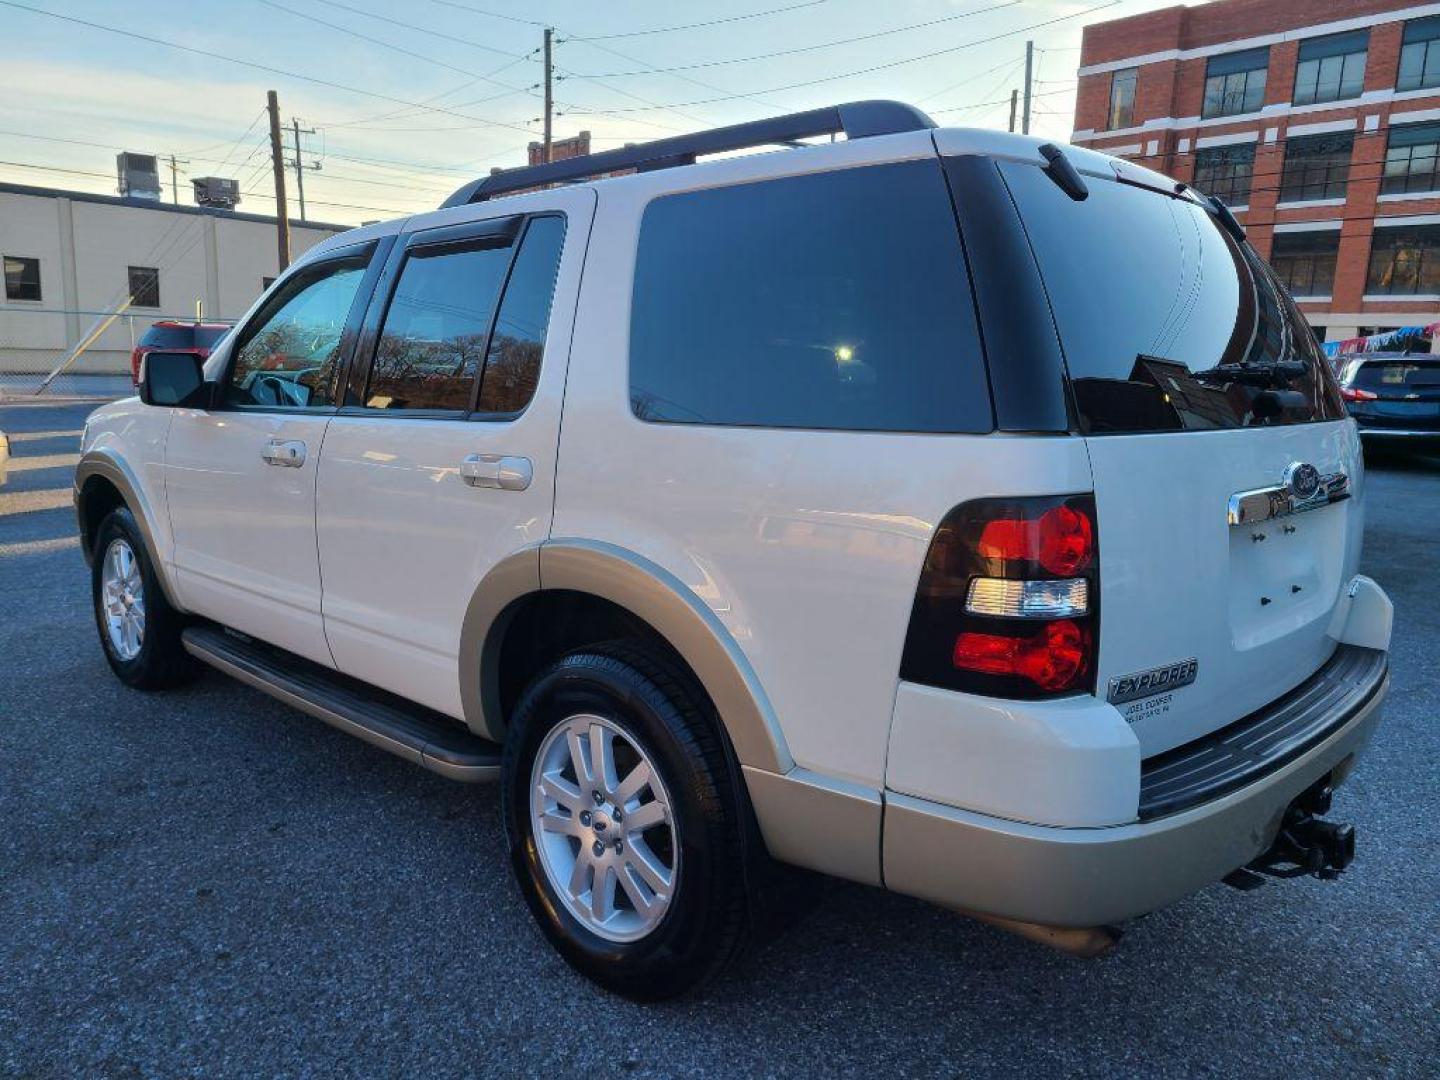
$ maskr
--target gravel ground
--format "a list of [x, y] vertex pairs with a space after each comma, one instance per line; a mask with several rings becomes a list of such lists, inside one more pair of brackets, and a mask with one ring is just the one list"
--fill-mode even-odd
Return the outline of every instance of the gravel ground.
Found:
[[152, 696], [122, 689], [105, 667], [89, 615], [87, 576], [75, 544], [67, 486], [85, 405], [0, 407], [0, 427], [16, 437], [10, 484], [0, 489], [0, 592], [11, 612], [0, 632], [0, 1074], [26, 1076], [409, 1074], [768, 1075], [1434, 1075], [1440, 1042], [1440, 879], [1434, 854], [1439, 679], [1433, 659], [1440, 632], [1435, 577], [1440, 516], [1440, 459], [1399, 459], [1371, 464], [1365, 568], [1395, 599], [1394, 682], [1385, 720], [1367, 759], [1336, 802], [1335, 816], [1358, 825], [1360, 856], [1342, 881], [1271, 884], [1245, 895], [1219, 885], [1133, 926], [1117, 952], [1098, 962], [1079, 962], [916, 901], [837, 883], [816, 912], [700, 997], [646, 1009], [607, 996], [572, 974], [539, 936], [507, 874], [494, 790], [454, 785], [364, 745], [215, 674], [182, 691]]

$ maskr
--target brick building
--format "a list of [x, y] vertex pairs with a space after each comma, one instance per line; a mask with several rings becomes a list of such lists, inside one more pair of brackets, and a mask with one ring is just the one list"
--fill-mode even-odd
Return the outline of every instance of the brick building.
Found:
[[1256, 247], [1285, 279], [1314, 327], [1329, 341], [1401, 326], [1440, 322], [1440, 3], [1418, 5], [1400, 0], [1219, 0], [1194, 6], [1176, 6], [1084, 28], [1073, 142], [1129, 158], [1224, 198], [1244, 224]]

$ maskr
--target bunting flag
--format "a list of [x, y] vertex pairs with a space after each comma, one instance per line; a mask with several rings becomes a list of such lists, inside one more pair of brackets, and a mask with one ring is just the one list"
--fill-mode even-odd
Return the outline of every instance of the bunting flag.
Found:
[[1322, 342], [1322, 347], [1327, 357], [1333, 358], [1342, 354], [1382, 351], [1408, 338], [1420, 337], [1433, 338], [1436, 331], [1440, 329], [1440, 323], [1403, 327], [1379, 334], [1336, 341]]

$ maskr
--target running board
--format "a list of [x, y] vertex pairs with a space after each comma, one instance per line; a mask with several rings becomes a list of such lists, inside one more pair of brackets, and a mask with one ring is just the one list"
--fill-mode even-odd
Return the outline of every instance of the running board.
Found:
[[334, 727], [447, 778], [465, 783], [499, 779], [503, 748], [464, 729], [458, 721], [287, 652], [213, 626], [197, 625], [182, 631], [184, 648], [199, 660]]

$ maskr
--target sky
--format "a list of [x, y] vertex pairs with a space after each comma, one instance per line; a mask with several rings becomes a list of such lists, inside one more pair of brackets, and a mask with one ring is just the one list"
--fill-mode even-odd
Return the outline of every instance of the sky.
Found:
[[[302, 156], [321, 167], [304, 174], [308, 218], [347, 225], [432, 209], [462, 183], [491, 169], [525, 164], [527, 143], [541, 137], [542, 30], [553, 27], [557, 139], [589, 129], [594, 150], [849, 100], [892, 98], [918, 105], [945, 126], [1006, 127], [1011, 91], [1022, 85], [1025, 40], [1037, 44], [1032, 132], [1063, 140], [1070, 135], [1081, 29], [1084, 24], [1167, 6], [1166, 0], [725, 0], [706, 4], [654, 0], [266, 0], [0, 0], [0, 181], [114, 194], [114, 154], [123, 150], [162, 155], [162, 179], [169, 199], [169, 154], [176, 156], [180, 202], [191, 203], [189, 177], [216, 175], [240, 180], [243, 210], [270, 215], [274, 210], [265, 91], [278, 90], [283, 123], [300, 120]], [[287, 181], [295, 217], [293, 169]]]

